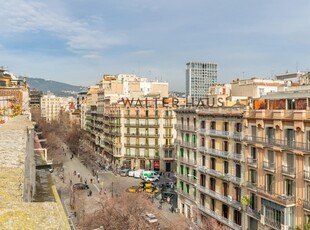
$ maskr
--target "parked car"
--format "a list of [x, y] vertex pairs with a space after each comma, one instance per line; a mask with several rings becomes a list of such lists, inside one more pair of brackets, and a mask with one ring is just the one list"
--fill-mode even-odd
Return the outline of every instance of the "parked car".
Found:
[[133, 170], [129, 170], [128, 172], [128, 176], [131, 177], [135, 176], [134, 175], [134, 172], [136, 171]]
[[151, 182], [147, 182], [143, 181], [139, 184], [140, 187], [144, 189], [149, 188], [155, 185], [155, 184]]
[[139, 186], [132, 186], [128, 188], [127, 187], [126, 192], [133, 193], [142, 192], [142, 188]]
[[153, 223], [159, 222], [158, 221], [155, 215], [151, 213], [146, 213], [144, 216], [144, 218], [147, 222], [152, 224]]
[[149, 176], [151, 177], [146, 177], [145, 176], [144, 181], [149, 182], [154, 182], [159, 181], [159, 178], [154, 176]]
[[128, 173], [129, 169], [123, 169], [121, 170], [120, 171], [120, 176], [125, 176], [123, 177], [127, 176], [127, 171]]
[[126, 176], [130, 176], [128, 175], [134, 170], [128, 169], [127, 173], [126, 171]]
[[146, 187], [145, 192], [148, 193], [158, 193], [159, 191], [157, 187], [155, 186], [151, 186], [153, 187], [147, 188]]
[[141, 178], [141, 176], [144, 170], [143, 169], [139, 169], [135, 171], [134, 172], [134, 177], [137, 178]]
[[77, 183], [73, 185], [73, 189], [76, 190], [84, 190], [89, 189], [89, 186], [87, 184], [81, 183]]

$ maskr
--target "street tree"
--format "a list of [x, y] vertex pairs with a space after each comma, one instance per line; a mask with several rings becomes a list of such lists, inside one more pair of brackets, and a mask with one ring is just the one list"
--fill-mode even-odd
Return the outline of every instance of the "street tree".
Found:
[[[91, 209], [85, 209], [84, 215], [85, 215], [81, 222], [78, 224], [79, 229], [90, 229], [97, 228], [103, 226], [105, 230], [112, 230], [127, 229], [131, 230], [158, 229], [154, 228], [158, 224], [150, 224], [144, 220], [143, 216], [148, 208], [152, 206], [149, 200], [144, 199], [140, 194], [125, 194], [123, 195], [112, 198], [107, 195], [103, 195], [98, 199], [93, 199], [93, 202], [89, 202], [87, 205], [91, 207]], [[170, 228], [164, 228], [168, 230]]]

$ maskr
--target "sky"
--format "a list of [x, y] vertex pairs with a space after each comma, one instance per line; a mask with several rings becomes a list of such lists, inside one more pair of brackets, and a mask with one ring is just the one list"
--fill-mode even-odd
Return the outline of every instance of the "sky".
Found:
[[153, 80], [168, 81], [170, 90], [185, 92], [185, 71], [187, 61], [218, 63], [218, 83], [229, 83], [235, 78], [246, 79], [253, 77], [272, 79], [275, 75], [287, 72], [310, 71], [310, 1], [268, 0], [253, 1], [249, 0], [193, 0], [189, 1], [179, 0], [57, 0], [50, 1], [41, 0], [2, 0], [0, 10], [0, 65], [16, 75], [58, 81], [75, 85], [89, 86], [98, 83], [103, 74], [118, 74], [122, 73], [135, 74]]

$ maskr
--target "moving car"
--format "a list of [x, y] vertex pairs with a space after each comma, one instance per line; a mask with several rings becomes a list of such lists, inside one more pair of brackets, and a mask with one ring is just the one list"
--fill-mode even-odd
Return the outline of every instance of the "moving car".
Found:
[[139, 186], [132, 186], [128, 188], [127, 187], [126, 192], [133, 193], [142, 192], [142, 188]]
[[158, 221], [155, 215], [151, 213], [146, 213], [144, 216], [144, 218], [147, 222], [152, 224], [153, 223], [159, 222]]
[[89, 189], [89, 186], [87, 184], [81, 183], [77, 183], [72, 186], [74, 190], [84, 190]]

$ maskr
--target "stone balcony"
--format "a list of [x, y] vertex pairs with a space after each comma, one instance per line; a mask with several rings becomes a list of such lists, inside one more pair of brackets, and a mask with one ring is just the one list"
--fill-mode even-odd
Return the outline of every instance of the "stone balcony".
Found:
[[232, 229], [235, 230], [242, 230], [242, 226], [237, 224], [225, 217], [220, 215], [214, 211], [204, 206], [199, 204], [198, 207], [199, 210], [209, 215], [214, 218], [218, 221], [226, 225]]
[[243, 205], [239, 202], [233, 199], [232, 198], [232, 197], [225, 196], [217, 192], [212, 190], [209, 188], [199, 185], [198, 188], [199, 191], [202, 192], [227, 204], [230, 205], [239, 210], [241, 210], [242, 206]]

